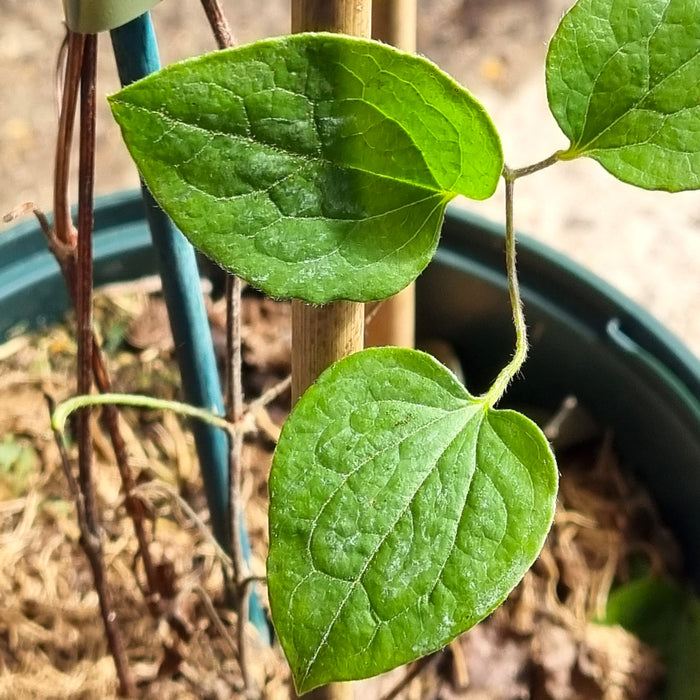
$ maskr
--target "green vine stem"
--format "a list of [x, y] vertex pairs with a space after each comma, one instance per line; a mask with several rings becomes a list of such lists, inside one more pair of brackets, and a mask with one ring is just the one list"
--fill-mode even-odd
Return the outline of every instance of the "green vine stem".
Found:
[[235, 429], [225, 418], [205, 409], [177, 401], [167, 400], [142, 395], [114, 393], [106, 393], [91, 395], [79, 395], [68, 399], [60, 403], [52, 414], [51, 421], [52, 428], [63, 434], [66, 420], [71, 413], [83, 407], [101, 405], [122, 405], [155, 410], [168, 410], [192, 418], [199, 420], [229, 432]]
[[118, 405], [157, 410], [168, 410], [181, 415], [199, 420], [230, 433], [240, 434], [249, 432], [254, 429], [257, 416], [270, 402], [289, 389], [292, 378], [288, 377], [270, 388], [259, 397], [246, 406], [235, 423], [220, 415], [209, 410], [178, 401], [160, 399], [144, 395], [107, 392], [99, 394], [79, 395], [67, 399], [56, 406], [51, 415], [51, 426], [54, 431], [63, 434], [66, 421], [71, 413], [83, 407], [101, 405], [114, 406]]
[[522, 177], [533, 174], [550, 166], [564, 159], [572, 159], [572, 156], [566, 156], [570, 153], [571, 149], [565, 150], [559, 150], [550, 156], [531, 165], [520, 168], [512, 169], [508, 168], [508, 166], [504, 166], [503, 176], [507, 184], [508, 180], [514, 181]]
[[562, 151], [557, 151], [549, 157], [529, 166], [512, 170], [505, 164], [502, 175], [505, 182], [505, 240], [507, 281], [516, 339], [514, 353], [511, 359], [498, 375], [492, 385], [483, 397], [484, 402], [492, 408], [500, 401], [510, 383], [520, 370], [527, 358], [528, 348], [527, 326], [524, 315], [517, 272], [516, 247], [516, 237], [514, 223], [514, 184], [517, 179], [537, 172], [556, 163], [561, 159]]

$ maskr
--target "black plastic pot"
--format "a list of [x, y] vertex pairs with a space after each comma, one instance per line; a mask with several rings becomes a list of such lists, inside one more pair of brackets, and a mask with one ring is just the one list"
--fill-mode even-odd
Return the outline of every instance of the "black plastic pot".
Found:
[[[646, 485], [684, 547], [690, 576], [700, 585], [700, 520], [696, 515], [700, 500], [700, 362], [675, 338], [643, 310], [595, 276], [560, 255], [526, 237], [521, 237], [518, 256], [521, 285], [532, 342], [531, 354], [521, 378], [509, 389], [509, 402], [555, 409], [567, 395], [575, 395], [601, 423], [613, 429], [618, 453]], [[445, 338], [457, 348], [471, 393], [483, 392], [512, 351], [513, 334], [504, 273], [503, 238], [497, 226], [454, 208], [448, 212], [438, 256], [418, 281], [417, 327], [419, 335]], [[32, 328], [57, 320], [67, 308], [67, 299], [58, 270], [35, 223], [26, 222], [0, 235], [0, 340], [15, 327]], [[133, 279], [156, 271], [139, 192], [127, 192], [101, 199], [96, 206], [95, 284]]]
[[[518, 254], [519, 279], [530, 333], [531, 351], [521, 377], [508, 389], [508, 401], [519, 406], [537, 406], [555, 409], [567, 395], [574, 395], [601, 424], [613, 430], [617, 453], [644, 483], [685, 549], [688, 572], [700, 586], [700, 519], [697, 515], [700, 504], [700, 362], [679, 340], [640, 307], [599, 278], [555, 251], [525, 236], [520, 236]], [[454, 208], [446, 217], [439, 254], [418, 281], [417, 327], [419, 334], [443, 337], [455, 346], [462, 362], [468, 387], [475, 395], [485, 390], [512, 353], [514, 338], [504, 270], [503, 232], [497, 225]]]

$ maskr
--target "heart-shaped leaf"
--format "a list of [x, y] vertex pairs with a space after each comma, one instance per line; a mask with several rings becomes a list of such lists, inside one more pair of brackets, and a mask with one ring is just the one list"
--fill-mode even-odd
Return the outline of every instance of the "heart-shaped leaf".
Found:
[[445, 204], [457, 194], [479, 199], [492, 195], [503, 167], [500, 142], [489, 117], [472, 96], [430, 62], [379, 43], [331, 34], [302, 34], [263, 41], [176, 64], [131, 85], [109, 99], [131, 153], [154, 196], [199, 250], [274, 297], [295, 297], [319, 304], [341, 298], [364, 301], [386, 297], [406, 286], [423, 270], [436, 250]]
[[547, 59], [547, 86], [550, 107], [560, 126], [572, 143], [564, 157], [591, 156], [621, 180], [646, 188], [674, 191], [700, 188], [700, 2], [696, 0], [580, 0], [562, 20], [551, 43]]
[[270, 481], [270, 546], [268, 574], [272, 619], [301, 693], [326, 682], [372, 676], [436, 650], [489, 614], [520, 580], [539, 553], [553, 518], [558, 472], [550, 448], [540, 430], [524, 416], [509, 410], [494, 410], [470, 395], [448, 370], [425, 353], [397, 348], [372, 348], [350, 356], [328, 368], [299, 401], [283, 429], [273, 463]]

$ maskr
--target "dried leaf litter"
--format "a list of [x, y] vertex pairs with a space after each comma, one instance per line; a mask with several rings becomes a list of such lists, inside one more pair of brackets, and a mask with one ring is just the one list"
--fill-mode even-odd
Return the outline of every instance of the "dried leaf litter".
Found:
[[[662, 525], [648, 496], [624, 475], [610, 446], [610, 436], [591, 430], [560, 453], [562, 480], [555, 524], [540, 558], [506, 603], [486, 621], [431, 658], [360, 685], [363, 697], [520, 699], [651, 698], [664, 672], [653, 651], [618, 627], [607, 627], [591, 622], [602, 613], [612, 582], [629, 578], [631, 562], [643, 557], [652, 571], [676, 573], [680, 565], [677, 548]], [[60, 401], [72, 393], [75, 344], [66, 326], [56, 326], [42, 333], [16, 336], [0, 348], [3, 369], [0, 379], [0, 438], [12, 446], [0, 454], [0, 698], [115, 698], [116, 677], [107, 651], [97, 601], [79, 542], [79, 533], [48, 420], [45, 393]], [[221, 563], [214, 547], [189, 514], [206, 524], [208, 518], [190, 433], [181, 419], [161, 412], [124, 410], [122, 424], [134, 471], [152, 511], [153, 556], [172, 581], [172, 597], [155, 617], [149, 613], [142, 591], [143, 579], [131, 526], [125, 512], [108, 439], [95, 418], [93, 430], [99, 506], [104, 529], [105, 559], [129, 659], [146, 698], [238, 698], [241, 678], [229, 641], [235, 638], [235, 614], [225, 607]], [[109, 361], [116, 390], [177, 397], [177, 374], [160, 297], [136, 288], [101, 295], [96, 310], [98, 331], [111, 351]], [[249, 293], [245, 298], [243, 340], [247, 396], [252, 398], [284, 377], [289, 371], [290, 336], [288, 307]], [[266, 478], [273, 446], [269, 430], [245, 444], [246, 473], [243, 488], [254, 551], [253, 570], [263, 576], [266, 547]], [[288, 671], [278, 651], [258, 650], [256, 672], [267, 698], [290, 698]], [[220, 348], [224, 313], [220, 301], [209, 305], [214, 334]], [[270, 425], [280, 425], [289, 406], [286, 395], [268, 408]], [[23, 454], [25, 468], [3, 467], [3, 454]], [[224, 639], [210, 616], [213, 610], [230, 636]]]

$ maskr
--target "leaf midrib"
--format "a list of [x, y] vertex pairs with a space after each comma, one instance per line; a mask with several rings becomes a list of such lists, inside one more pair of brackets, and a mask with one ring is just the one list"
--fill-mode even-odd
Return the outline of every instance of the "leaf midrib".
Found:
[[[357, 165], [341, 164], [320, 155], [307, 155], [285, 150], [274, 144], [237, 134], [230, 133], [202, 127], [179, 119], [158, 109], [153, 109], [111, 96], [110, 100], [115, 106], [153, 115], [174, 126], [169, 132], [178, 127], [198, 131], [203, 133], [248, 143], [252, 146], [267, 148], [287, 157], [294, 158], [331, 167], [360, 173], [421, 189], [446, 196], [454, 197], [459, 193], [443, 189], [438, 186], [431, 186], [394, 175], [388, 175], [363, 168]], [[435, 177], [426, 162], [425, 168], [435, 182]], [[415, 143], [408, 133], [404, 131], [407, 136]], [[400, 125], [396, 120], [390, 119], [396, 124]], [[384, 113], [378, 110], [388, 119]]]
[[[403, 516], [427, 478], [434, 472], [435, 464], [427, 472], [411, 496], [407, 500], [404, 508], [390, 527], [386, 531], [356, 577], [350, 581], [340, 579], [349, 585], [347, 594], [338, 607], [321, 638], [316, 649], [307, 664], [305, 669], [300, 677], [300, 687], [302, 688], [312, 669], [333, 628], [343, 611], [350, 597], [376, 556], [383, 543], [393, 530], [396, 524]], [[443, 450], [442, 455], [458, 439], [463, 436], [468, 425], [477, 417], [482, 422], [487, 414], [482, 404], [470, 402], [454, 411], [447, 411], [440, 416], [424, 424], [412, 433], [384, 448], [359, 464], [354, 470], [346, 475], [342, 482], [331, 494], [310, 526], [310, 540], [325, 507], [344, 484], [354, 474], [363, 466], [388, 450], [396, 447], [409, 437], [413, 437], [448, 416], [463, 412], [472, 414], [464, 423], [457, 433]], [[311, 545], [309, 540], [308, 548], [309, 554]], [[468, 495], [469, 487], [465, 491]], [[313, 556], [309, 558], [313, 563]], [[322, 572], [314, 568], [315, 571]]]

